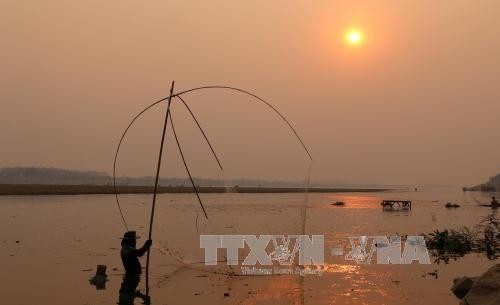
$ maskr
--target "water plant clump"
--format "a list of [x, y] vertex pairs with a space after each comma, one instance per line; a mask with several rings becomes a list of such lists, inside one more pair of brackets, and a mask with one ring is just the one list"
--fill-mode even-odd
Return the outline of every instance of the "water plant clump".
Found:
[[431, 255], [435, 257], [438, 264], [441, 260], [448, 264], [450, 259], [456, 259], [470, 253], [484, 253], [488, 259], [493, 260], [500, 257], [500, 220], [496, 215], [492, 214], [482, 219], [476, 226], [471, 229], [467, 227], [463, 227], [458, 229], [454, 229], [436, 230], [428, 234], [424, 234], [427, 246]]

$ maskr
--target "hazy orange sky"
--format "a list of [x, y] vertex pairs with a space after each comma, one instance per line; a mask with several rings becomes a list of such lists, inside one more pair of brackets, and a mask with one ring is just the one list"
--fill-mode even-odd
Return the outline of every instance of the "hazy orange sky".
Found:
[[[500, 76], [499, 1], [199, 1], [132, 1], [2, 0], [0, 14], [0, 87], [0, 166], [50, 166], [111, 172], [115, 145], [131, 117], [145, 106], [168, 94], [171, 80], [175, 80], [177, 91], [202, 85], [226, 84], [249, 90], [270, 101], [288, 117], [311, 150], [314, 159], [312, 180], [402, 184], [436, 183], [466, 185], [481, 182], [500, 171]], [[217, 169], [192, 122], [180, 105], [173, 105], [174, 118], [194, 176], [227, 178], [232, 177], [298, 180], [306, 176], [308, 163], [305, 155], [284, 124], [263, 106], [241, 95], [213, 91], [185, 96], [208, 133], [226, 168], [225, 174], [218, 174]], [[127, 139], [120, 163], [120, 175], [153, 175], [164, 107], [158, 107], [144, 117]], [[163, 176], [182, 176], [183, 172], [169, 135]], [[346, 46], [343, 36], [352, 26], [362, 30], [365, 40], [361, 46]]]

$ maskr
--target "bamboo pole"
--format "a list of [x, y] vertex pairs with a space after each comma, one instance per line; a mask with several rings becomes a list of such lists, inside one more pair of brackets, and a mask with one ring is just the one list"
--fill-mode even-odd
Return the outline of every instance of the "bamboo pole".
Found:
[[[170, 107], [173, 94], [174, 86], [175, 81], [172, 81], [169, 98], [168, 99], [168, 103], [164, 123], [159, 152], [155, 181], [150, 219], [148, 240], [152, 238], [152, 233], [156, 200], [158, 185], [160, 171], [165, 137], [167, 125], [170, 112]], [[150, 252], [150, 247], [147, 252], [146, 269], [146, 295], [150, 296], [149, 295], [149, 274]]]

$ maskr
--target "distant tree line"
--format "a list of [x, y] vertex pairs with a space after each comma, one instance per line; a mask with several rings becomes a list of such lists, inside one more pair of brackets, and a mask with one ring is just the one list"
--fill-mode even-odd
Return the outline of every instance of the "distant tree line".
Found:
[[498, 190], [500, 190], [500, 174], [499, 174], [495, 176], [494, 176], [489, 179], [489, 184], [490, 184], [497, 187], [495, 188]]
[[498, 175], [490, 177], [488, 181], [489, 182], [484, 183], [471, 187], [464, 187], [464, 190], [475, 191], [483, 191], [487, 192], [494, 191], [500, 191], [500, 174], [498, 174]]
[[[4, 167], [0, 169], [0, 184], [37, 184], [80, 185], [111, 185], [113, 182], [112, 176], [104, 172], [71, 170], [49, 167]], [[195, 184], [199, 186], [243, 186], [284, 187], [305, 187], [304, 183], [298, 182], [257, 180], [247, 179], [232, 179], [228, 180], [205, 178], [194, 178]], [[150, 176], [142, 177], [117, 177], [117, 185], [152, 186], [154, 183], [154, 177]], [[186, 178], [177, 178], [161, 178], [159, 184], [163, 186], [190, 186], [190, 181]]]

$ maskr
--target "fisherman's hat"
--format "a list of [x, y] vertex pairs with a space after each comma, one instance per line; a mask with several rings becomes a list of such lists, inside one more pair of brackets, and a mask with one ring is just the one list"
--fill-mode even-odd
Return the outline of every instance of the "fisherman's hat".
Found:
[[123, 238], [121, 239], [136, 239], [134, 240], [140, 239], [140, 235], [139, 237], [136, 233], [136, 231], [127, 231], [126, 233], [125, 231]]

